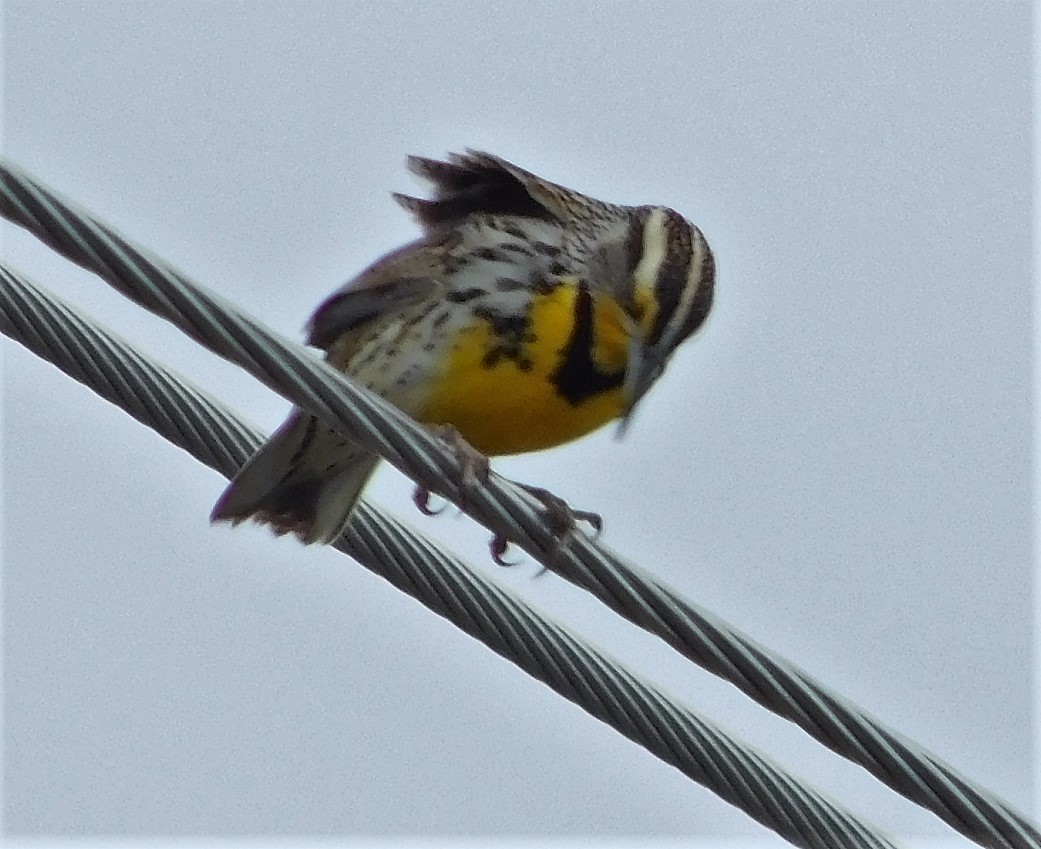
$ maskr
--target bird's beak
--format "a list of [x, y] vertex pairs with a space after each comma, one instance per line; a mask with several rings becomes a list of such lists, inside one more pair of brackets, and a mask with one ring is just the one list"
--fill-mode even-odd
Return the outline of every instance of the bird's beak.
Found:
[[664, 367], [664, 360], [658, 352], [646, 346], [639, 332], [631, 334], [630, 339], [626, 375], [623, 387], [625, 398], [625, 407], [619, 422], [616, 438], [621, 439], [627, 431], [632, 416], [638, 403], [661, 374]]

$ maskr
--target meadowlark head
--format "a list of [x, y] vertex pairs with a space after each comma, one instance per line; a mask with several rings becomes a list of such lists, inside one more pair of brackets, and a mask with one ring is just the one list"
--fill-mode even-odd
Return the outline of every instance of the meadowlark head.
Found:
[[632, 322], [625, 382], [626, 407], [620, 422], [619, 436], [624, 432], [638, 403], [661, 375], [675, 350], [702, 327], [712, 307], [715, 279], [715, 264], [712, 252], [700, 229], [674, 210], [664, 207], [646, 206], [627, 209], [629, 222], [626, 238], [626, 273], [618, 299]]

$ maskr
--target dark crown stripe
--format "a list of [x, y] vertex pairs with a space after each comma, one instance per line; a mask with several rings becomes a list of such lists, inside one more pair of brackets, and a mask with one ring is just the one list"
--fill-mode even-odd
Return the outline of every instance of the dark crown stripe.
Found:
[[700, 230], [694, 226], [696, 241], [694, 247], [693, 258], [697, 265], [696, 269], [692, 266], [692, 274], [687, 286], [697, 286], [690, 301], [685, 319], [678, 337], [678, 341], [686, 338], [698, 330], [707, 318], [713, 303], [716, 271], [714, 255]]
[[643, 255], [644, 247], [644, 229], [647, 224], [651, 209], [647, 207], [638, 207], [633, 210], [630, 219], [629, 227], [625, 243], [625, 250], [626, 276], [631, 278], [638, 266]]

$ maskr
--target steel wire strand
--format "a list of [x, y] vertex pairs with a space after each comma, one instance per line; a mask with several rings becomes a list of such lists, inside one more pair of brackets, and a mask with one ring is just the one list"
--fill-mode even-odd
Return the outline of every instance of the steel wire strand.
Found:
[[986, 847], [1017, 849], [1041, 846], [1041, 834], [1029, 820], [986, 790], [965, 779], [939, 758], [890, 730], [872, 716], [824, 688], [808, 674], [770, 652], [711, 613], [682, 598], [675, 591], [583, 535], [574, 533], [563, 547], [540, 518], [530, 497], [496, 477], [461, 501], [454, 483], [444, 481], [456, 464], [445, 447], [395, 409], [220, 300], [202, 290], [159, 261], [153, 261], [108, 228], [69, 205], [11, 165], [0, 162], [0, 214], [21, 225], [63, 255], [95, 273], [136, 302], [167, 319], [214, 352], [242, 366], [280, 394], [329, 421], [433, 491], [444, 492], [481, 523], [517, 543], [549, 569], [590, 592], [629, 621], [657, 635], [698, 664], [734, 684], [765, 707], [794, 722], [829, 748], [862, 766], [893, 789], [931, 811], [961, 833]]
[[[830, 849], [837, 847], [887, 849], [895, 844], [708, 720], [669, 699], [662, 692], [582, 641], [565, 627], [550, 620], [505, 589], [488, 580], [420, 534], [362, 502], [336, 547], [576, 704], [799, 847]], [[223, 406], [9, 268], [0, 263], [0, 330], [218, 472], [230, 478], [261, 443], [261, 433], [241, 422]]]

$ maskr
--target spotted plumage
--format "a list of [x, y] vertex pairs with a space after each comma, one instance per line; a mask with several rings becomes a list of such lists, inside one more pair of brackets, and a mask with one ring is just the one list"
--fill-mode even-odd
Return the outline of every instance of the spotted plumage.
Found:
[[[670, 208], [611, 205], [552, 183], [489, 153], [470, 152], [441, 161], [411, 157], [410, 170], [433, 184], [432, 198], [393, 196], [421, 224], [422, 237], [380, 259], [327, 299], [309, 323], [308, 343], [323, 349], [330, 363], [427, 425], [452, 427], [479, 451], [491, 455], [537, 450], [572, 440], [617, 417], [625, 422], [678, 345], [701, 327], [711, 308], [715, 275], [713, 256], [700, 230]], [[338, 536], [378, 459], [309, 414], [296, 410], [231, 482], [213, 510], [213, 520], [259, 519], [279, 533], [295, 532], [304, 542], [329, 541]]]

